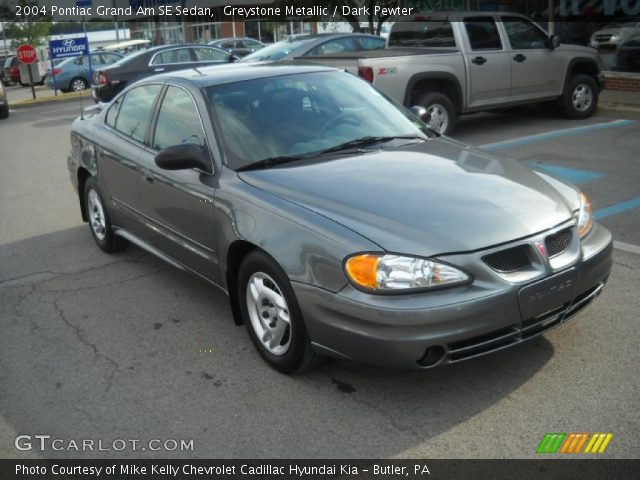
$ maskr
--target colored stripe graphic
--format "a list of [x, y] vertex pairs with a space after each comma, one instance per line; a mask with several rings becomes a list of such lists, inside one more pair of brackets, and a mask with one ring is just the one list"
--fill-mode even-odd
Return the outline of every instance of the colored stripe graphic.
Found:
[[584, 444], [589, 436], [589, 433], [570, 433], [561, 448], [559, 453], [576, 454], [580, 452]]
[[588, 453], [592, 454], [599, 453], [604, 453], [607, 447], [613, 436], [613, 433], [594, 433], [591, 438], [586, 448], [584, 453]]
[[547, 433], [542, 440], [539, 445], [537, 449], [537, 453], [554, 453], [557, 451], [566, 435], [565, 433]]

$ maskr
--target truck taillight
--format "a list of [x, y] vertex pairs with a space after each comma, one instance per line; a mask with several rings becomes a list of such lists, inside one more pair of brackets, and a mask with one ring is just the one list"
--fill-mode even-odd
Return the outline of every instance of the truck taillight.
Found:
[[373, 69], [370, 67], [359, 67], [358, 70], [358, 75], [362, 78], [366, 80], [370, 83], [373, 83], [374, 79]]

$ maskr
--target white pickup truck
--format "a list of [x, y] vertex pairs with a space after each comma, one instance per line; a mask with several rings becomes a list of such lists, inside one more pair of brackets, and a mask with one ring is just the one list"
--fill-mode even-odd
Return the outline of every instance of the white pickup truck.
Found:
[[557, 35], [549, 36], [540, 26], [520, 14], [497, 12], [445, 12], [420, 15], [394, 23], [389, 34], [386, 49], [361, 52], [350, 52], [303, 58], [346, 69], [355, 73], [372, 83], [380, 90], [406, 106], [420, 106], [426, 109], [425, 121], [435, 131], [445, 134], [451, 133], [459, 115], [532, 103], [555, 101], [570, 118], [587, 118], [596, 110], [602, 79], [597, 51], [590, 47], [561, 44]]

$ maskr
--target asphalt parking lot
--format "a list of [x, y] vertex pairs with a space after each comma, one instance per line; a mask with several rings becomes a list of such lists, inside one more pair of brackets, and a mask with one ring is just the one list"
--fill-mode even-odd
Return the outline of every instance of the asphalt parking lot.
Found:
[[[422, 372], [396, 372], [333, 361], [303, 375], [286, 377], [270, 369], [254, 351], [244, 329], [233, 325], [225, 295], [134, 247], [111, 257], [95, 247], [87, 226], [82, 223], [66, 169], [69, 125], [79, 111], [79, 104], [66, 102], [13, 111], [10, 119], [0, 122], [0, 397], [0, 457], [45, 458], [283, 457], [288, 458], [358, 457], [465, 458], [533, 458], [538, 444], [546, 432], [613, 432], [613, 439], [603, 457], [636, 458], [640, 450], [639, 377], [640, 188], [640, 121], [600, 116], [584, 121], [566, 121], [540, 109], [476, 115], [463, 120], [454, 137], [537, 166], [578, 183], [590, 197], [598, 218], [615, 234], [614, 269], [605, 292], [589, 309], [562, 327], [520, 347], [461, 364]], [[134, 451], [16, 450], [13, 439], [18, 435], [48, 435], [68, 441], [101, 440], [108, 448], [115, 439], [193, 440], [193, 451]]]

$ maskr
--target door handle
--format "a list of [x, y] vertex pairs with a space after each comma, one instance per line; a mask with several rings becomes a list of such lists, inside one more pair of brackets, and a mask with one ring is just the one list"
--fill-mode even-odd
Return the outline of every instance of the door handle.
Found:
[[472, 63], [479, 65], [481, 65], [487, 62], [486, 58], [484, 57], [478, 56], [473, 59], [472, 58]]
[[513, 57], [513, 60], [520, 63], [526, 60], [526, 56], [525, 56], [521, 54], [518, 54]]

